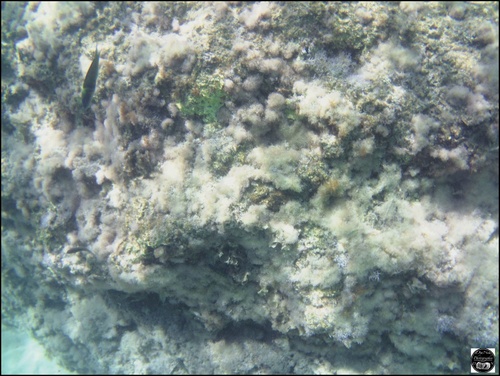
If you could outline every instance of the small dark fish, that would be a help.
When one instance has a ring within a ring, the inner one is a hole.
[[[485,243],[486,244],[490,242],[490,241],[496,237],[498,237],[499,233],[499,228],[498,225],[490,235],[488,239]]]
[[[97,49],[97,44],[96,49],[95,56],[88,70],[83,84],[82,95],[82,105],[83,109],[87,109],[90,105],[92,97],[95,91],[96,83],[98,75],[99,67],[99,53]]]
[[[88,249],[84,247],[75,247],[68,249],[66,252],[66,254],[71,254],[79,252],[88,252],[95,256],[95,254],[91,251]]]

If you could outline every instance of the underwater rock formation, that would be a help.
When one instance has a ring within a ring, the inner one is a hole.
[[[498,347],[498,3],[339,3],[335,2],[181,3],[43,3],[35,4],[5,3],[2,13],[2,118],[2,323],[28,329],[65,368],[81,373],[322,373],[347,372],[394,373],[468,372],[468,347]],[[81,108],[81,86],[98,43],[99,49],[99,77],[89,109]]]

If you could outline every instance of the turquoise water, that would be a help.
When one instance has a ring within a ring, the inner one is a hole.
[[[2,374],[68,374],[71,372],[60,366],[53,360],[46,356],[44,348],[33,338],[29,334],[21,332],[17,329],[9,329],[2,326],[1,339],[2,339],[1,360],[2,361],[1,370]]]

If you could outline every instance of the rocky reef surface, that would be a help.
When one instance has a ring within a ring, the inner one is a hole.
[[[2,323],[29,330],[64,367],[80,373],[430,373],[468,372],[470,347],[498,347],[498,155],[499,151],[498,6],[496,2],[445,3],[193,2],[5,3],[2,11]],[[98,83],[89,109],[82,109],[80,88],[97,46],[100,55]]]

